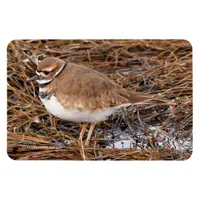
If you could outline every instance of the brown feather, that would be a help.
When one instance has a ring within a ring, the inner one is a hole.
[[[54,93],[62,105],[67,109],[70,107],[77,107],[79,104],[79,108],[83,107],[90,110],[98,109],[102,109],[105,107],[116,106],[127,103],[137,103],[148,99],[148,97],[144,97],[138,94],[139,93],[134,93],[123,88],[112,81],[107,77],[99,72],[89,68],[79,65],[68,63],[66,67],[62,71],[53,81],[46,86],[48,91]]]

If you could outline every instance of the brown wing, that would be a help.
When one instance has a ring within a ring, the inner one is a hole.
[[[57,77],[51,84],[59,88],[59,90],[54,90],[55,94],[63,106],[67,109],[72,106],[80,108],[78,109],[86,108],[90,110],[98,109],[102,109],[103,107],[107,107],[120,105],[126,103],[134,103],[148,99],[145,97],[141,97],[137,94],[129,91],[125,89],[113,82],[108,78],[102,74],[96,71],[86,67],[73,64],[68,64],[64,70],[59,76],[59,81]]]

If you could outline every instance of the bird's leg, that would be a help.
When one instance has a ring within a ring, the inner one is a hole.
[[[82,139],[87,127],[88,123],[84,123],[82,129],[80,133],[79,141],[80,143],[79,142],[80,148],[81,146],[80,152],[84,160],[86,160],[86,156],[84,151],[84,147],[83,144]]]
[[[56,124],[56,122],[52,115],[52,114],[49,113],[50,124],[52,129],[57,131]]]
[[[79,140],[83,141],[82,140],[83,136],[85,132],[88,125],[88,123],[84,123],[82,129],[80,133]]]
[[[91,123],[89,131],[86,142],[85,141],[85,146],[88,146],[89,144],[90,139],[94,128],[96,123]]]

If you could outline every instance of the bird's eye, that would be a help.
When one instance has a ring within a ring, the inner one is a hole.
[[[46,75],[49,75],[51,73],[48,71],[44,71],[42,72]]]

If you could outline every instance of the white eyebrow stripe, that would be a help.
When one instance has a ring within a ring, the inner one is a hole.
[[[52,79],[48,79],[50,80],[35,80],[40,84],[44,84],[48,83],[52,81]]]
[[[42,72],[38,72],[36,69],[36,74],[39,76],[47,77],[49,75],[46,75]]]

